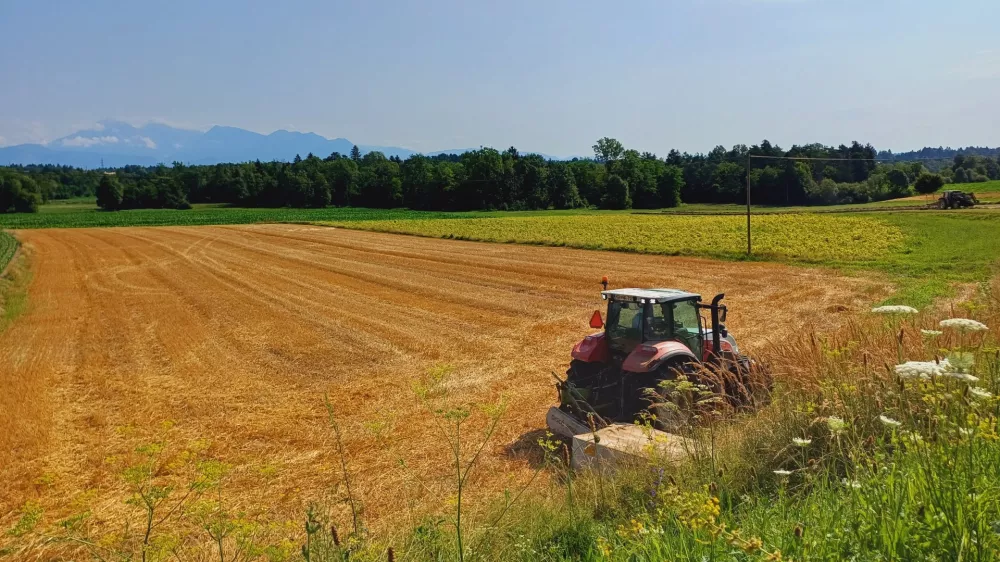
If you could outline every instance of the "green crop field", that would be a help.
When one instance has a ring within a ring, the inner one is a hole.
[[[352,228],[436,237],[497,242],[535,244],[673,255],[693,255],[740,259],[746,254],[746,223],[743,217],[727,216],[589,214],[570,216],[529,216],[442,220],[430,219],[396,219],[331,223]],[[806,261],[855,261],[881,257],[902,246],[904,235],[899,228],[873,216],[862,217],[804,214],[759,216],[753,219],[755,253],[759,258],[790,259]]]

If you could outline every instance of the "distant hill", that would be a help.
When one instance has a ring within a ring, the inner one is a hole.
[[[143,165],[170,164],[175,161],[195,165],[251,161],[292,161],[297,154],[304,158],[310,153],[323,158],[334,152],[348,155],[355,143],[345,138],[328,139],[315,133],[305,133],[280,130],[266,135],[235,127],[215,126],[205,132],[178,128],[152,122],[138,128],[117,120],[103,120],[94,129],[82,130],[45,144],[24,144],[0,148],[0,165],[17,164],[55,164],[86,168],[113,167],[129,165]],[[418,152],[410,149],[390,146],[358,145],[362,154],[378,150],[388,157],[396,156],[404,159]],[[461,154],[477,148],[461,148],[427,153],[428,157],[443,154]],[[557,160],[561,158],[542,154],[547,159]]]
[[[79,131],[43,145],[37,144],[26,144],[0,148],[0,165],[13,164],[60,164],[86,168],[95,168],[101,166],[116,167],[133,164],[140,165],[170,164],[175,161],[191,164],[209,164],[261,160],[291,161],[297,154],[303,157],[310,153],[324,158],[333,152],[349,153],[355,143],[343,138],[329,139],[314,133],[304,133],[281,130],[265,135],[234,127],[216,126],[204,132],[177,128],[162,124],[152,123],[139,127],[115,120],[103,120],[96,128]],[[387,156],[409,157],[416,151],[398,147],[359,145],[361,152],[380,151]]]

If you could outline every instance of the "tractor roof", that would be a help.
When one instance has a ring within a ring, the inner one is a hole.
[[[641,299],[652,300],[658,302],[666,302],[678,300],[682,300],[695,299],[700,300],[700,295],[675,289],[663,288],[646,289],[630,288],[602,291],[602,295],[612,300],[627,301],[637,301]]]

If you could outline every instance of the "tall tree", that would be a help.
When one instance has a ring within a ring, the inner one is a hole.
[[[117,210],[121,208],[123,201],[123,189],[116,176],[112,173],[104,173],[98,185],[96,196],[97,196],[97,204],[100,208],[111,211]]]
[[[615,162],[621,158],[625,151],[624,146],[617,140],[609,137],[605,137],[598,140],[592,147],[597,161],[607,165]]]
[[[350,157],[353,161],[358,162],[360,161],[361,157],[360,149],[357,145],[353,145],[350,153]]]

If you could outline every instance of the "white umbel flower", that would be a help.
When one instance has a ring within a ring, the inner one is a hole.
[[[920,379],[928,379],[942,375],[947,367],[947,362],[943,361],[939,363],[931,361],[910,361],[895,366],[895,373],[902,378],[907,379],[919,378]]]
[[[829,416],[826,421],[831,433],[836,434],[843,432],[846,427],[846,423],[842,418],[835,416]]]
[[[985,324],[971,319],[963,318],[953,318],[940,321],[939,325],[943,328],[952,328],[967,331],[986,331],[989,329]]]
[[[974,383],[979,381],[979,378],[970,374],[958,372],[948,371],[943,374],[943,376],[954,379],[962,381],[968,383]]]
[[[879,419],[884,425],[892,427],[898,427],[902,425],[902,422],[889,417],[885,415],[879,415]]]
[[[921,331],[922,335],[926,337],[931,338],[939,336],[943,334],[943,332],[939,330],[932,330],[922,329]]]
[[[904,305],[886,305],[873,308],[870,312],[881,314],[917,314],[919,311],[915,308]]]
[[[792,472],[787,470],[780,469],[772,471],[775,472],[773,473],[781,477],[786,477],[792,474]]]
[[[842,484],[848,487],[855,489],[860,489],[862,486],[862,484],[856,480],[849,480],[846,478],[842,478]]]
[[[799,447],[806,447],[810,445],[812,441],[811,439],[805,439],[796,437],[792,439],[793,444]]]
[[[991,393],[983,389],[976,387],[970,387],[969,392],[974,396],[978,398],[984,399],[988,399],[992,397]]]

